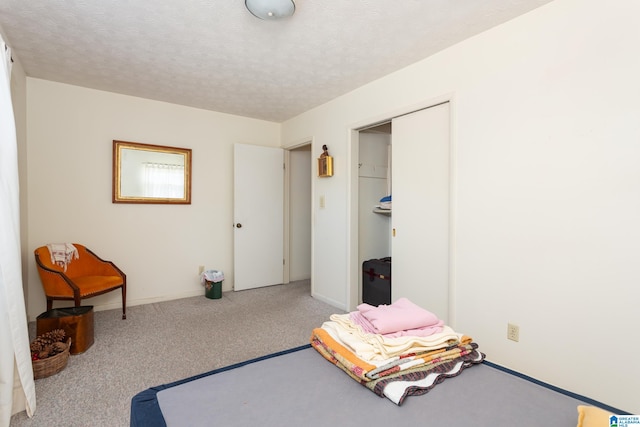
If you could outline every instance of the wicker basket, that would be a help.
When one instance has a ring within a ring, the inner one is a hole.
[[[69,351],[71,343],[71,339],[69,337],[66,342],[66,349],[60,353],[48,358],[32,361],[34,375],[34,379],[45,378],[56,374],[65,368],[67,364],[69,356]]]

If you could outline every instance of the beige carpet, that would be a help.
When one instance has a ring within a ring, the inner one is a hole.
[[[71,356],[67,368],[56,375],[36,381],[37,411],[31,420],[23,412],[12,417],[10,426],[129,426],[130,399],[139,392],[153,386],[171,382],[235,363],[309,343],[310,331],[340,310],[310,297],[310,286],[308,280],[294,283],[238,292],[224,292],[222,299],[212,300],[203,296],[127,308],[127,320],[121,320],[121,309],[95,312],[95,343],[85,353]],[[36,327],[32,322],[30,329],[33,336]]]

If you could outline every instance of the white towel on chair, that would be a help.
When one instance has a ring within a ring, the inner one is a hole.
[[[50,253],[52,263],[61,266],[66,273],[68,263],[69,264],[73,259],[78,259],[79,255],[77,249],[73,244],[69,243],[51,243],[46,245]]]

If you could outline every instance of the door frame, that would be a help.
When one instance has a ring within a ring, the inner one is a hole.
[[[359,135],[359,131],[390,121],[394,118],[438,105],[446,102],[450,103],[450,164],[449,189],[450,193],[449,206],[449,285],[448,293],[449,325],[455,327],[456,314],[455,309],[455,241],[455,222],[456,212],[455,208],[456,166],[456,146],[457,148],[455,93],[451,93],[424,100],[420,102],[395,109],[352,124],[349,128],[348,147],[348,165],[349,181],[347,191],[348,201],[348,227],[347,251],[348,257],[345,296],[347,311],[355,310],[359,302],[359,284],[358,229],[358,207],[359,193],[358,189]]]
[[[284,216],[283,255],[285,262],[283,269],[283,283],[290,283],[291,255],[290,239],[291,235],[291,218],[290,214],[291,204],[291,173],[291,151],[298,149],[305,146],[310,146],[312,154],[313,152],[313,137],[305,138],[293,144],[286,147],[283,146],[285,167],[284,174]],[[315,294],[313,282],[314,272],[314,242],[315,232],[314,228],[315,222],[313,207],[314,196],[315,192],[315,181],[313,178],[313,155],[311,155],[309,166],[309,172],[311,175],[311,195],[310,199],[311,207],[311,239],[310,243],[311,247],[310,255],[311,259],[310,273],[311,295]]]

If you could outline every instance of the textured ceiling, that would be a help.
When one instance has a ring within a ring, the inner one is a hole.
[[[544,0],[296,0],[296,12],[292,17],[279,21],[261,21],[247,11],[242,0],[0,0],[0,27],[28,76],[113,92],[272,121],[281,122],[472,36],[551,1]]]

